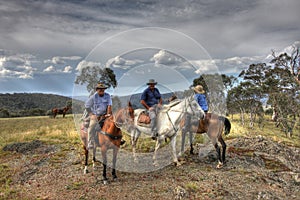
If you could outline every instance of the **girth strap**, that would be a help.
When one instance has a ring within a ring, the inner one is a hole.
[[[104,135],[109,137],[114,140],[117,140],[122,138],[122,135],[120,135],[116,136],[103,131],[100,131],[100,133]]]

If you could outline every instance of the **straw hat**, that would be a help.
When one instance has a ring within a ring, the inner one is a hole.
[[[103,83],[99,83],[101,82],[97,83],[96,90],[99,89],[106,89],[109,87],[107,86]]]
[[[205,92],[205,90],[204,90],[202,85],[197,85],[197,86],[192,89],[197,93],[202,94],[206,93]]]
[[[158,83],[153,79],[149,79],[149,83],[148,81],[147,85],[153,84],[156,85]]]

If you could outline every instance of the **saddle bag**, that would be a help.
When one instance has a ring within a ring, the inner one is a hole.
[[[151,120],[148,113],[144,112],[141,112],[138,118],[138,123],[149,124],[150,124]]]

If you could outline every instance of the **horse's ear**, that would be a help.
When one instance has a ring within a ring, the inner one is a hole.
[[[130,101],[128,101],[128,107],[132,107],[132,105]]]

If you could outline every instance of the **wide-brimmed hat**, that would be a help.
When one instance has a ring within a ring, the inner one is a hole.
[[[149,83],[148,81],[147,85],[153,84],[156,85],[158,83],[153,79],[149,79]]]
[[[202,85],[197,85],[197,86],[192,89],[197,93],[202,94],[206,93],[205,92],[205,90],[204,90]]]
[[[106,89],[109,87],[107,86],[103,83],[97,83],[96,87],[96,91],[98,89]]]

